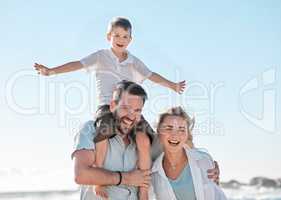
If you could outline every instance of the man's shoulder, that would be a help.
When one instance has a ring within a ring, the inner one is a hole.
[[[94,121],[93,120],[89,120],[85,122],[82,126],[82,127],[79,132],[82,133],[80,132],[85,133],[93,133],[93,131],[95,131]]]
[[[91,141],[89,140],[93,140],[95,134],[95,130],[94,121],[92,120],[88,120],[90,121],[85,122],[82,126],[79,131],[75,136],[75,141],[80,141],[82,139],[86,140],[84,139]]]
[[[72,158],[76,151],[84,149],[87,150],[93,150],[95,149],[95,145],[93,141],[96,133],[93,119],[89,121],[85,122],[82,127],[76,135],[75,134],[74,141],[74,146],[72,154]]]

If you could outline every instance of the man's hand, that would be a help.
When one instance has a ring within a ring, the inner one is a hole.
[[[135,170],[130,172],[124,173],[126,172],[122,173],[122,184],[139,187],[142,187],[149,188],[151,179],[151,171],[149,170]]]
[[[214,161],[215,165],[215,168],[214,169],[210,169],[206,172],[208,172],[208,178],[212,180],[218,185],[219,185],[219,178],[220,172],[219,167],[217,161]]]
[[[182,82],[174,83],[173,87],[172,87],[174,91],[180,94],[182,94],[184,90],[186,85],[185,81],[180,81]]]
[[[35,70],[36,70],[39,72],[37,73],[45,76],[47,76],[51,75],[51,69],[50,69],[47,67],[43,65],[36,63],[34,65]]]

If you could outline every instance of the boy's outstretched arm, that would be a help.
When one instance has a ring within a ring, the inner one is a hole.
[[[83,68],[83,66],[81,62],[79,61],[72,61],[74,62],[70,62],[57,67],[51,68],[49,68],[41,64],[35,63],[34,66],[35,70],[39,71],[38,72],[38,74],[43,74],[41,75],[47,76],[57,74],[69,72],[78,70]]]
[[[157,83],[163,86],[171,89],[180,94],[184,91],[186,85],[185,81],[182,81],[177,83],[170,81],[158,74],[154,72],[152,72],[152,74],[148,79],[153,82]]]

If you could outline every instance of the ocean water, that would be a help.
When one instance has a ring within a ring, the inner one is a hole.
[[[46,170],[42,169],[0,169],[0,200],[79,200],[79,190],[78,186],[74,183],[72,175],[72,168],[51,170],[47,168]],[[243,188],[237,189],[223,189],[225,193],[229,200],[281,200],[281,189],[265,188],[261,188],[246,186],[241,187]]]
[[[0,193],[0,199],[11,200],[66,200],[78,200],[79,198],[79,191],[75,190],[71,190],[67,191],[55,191],[33,192],[18,192]],[[225,192],[229,200],[281,200],[281,190],[267,189],[245,188],[244,189],[236,190],[228,190],[224,189]]]
[[[44,192],[24,192],[0,193],[0,199],[10,200],[63,200],[79,200],[79,192],[77,191],[46,191]]]
[[[281,200],[281,189],[267,188],[259,188],[252,186],[245,186],[239,189],[223,189],[225,193],[229,200]]]

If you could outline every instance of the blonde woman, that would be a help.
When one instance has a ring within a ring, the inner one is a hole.
[[[221,189],[211,180],[207,176],[207,170],[214,168],[214,164],[210,155],[195,148],[189,148],[186,144],[191,137],[191,130],[194,124],[190,117],[187,114],[181,107],[175,107],[168,110],[164,113],[160,115],[157,127],[157,131],[159,139],[163,147],[163,152],[154,162],[152,170],[152,183],[157,200],[225,200],[226,198]]]

